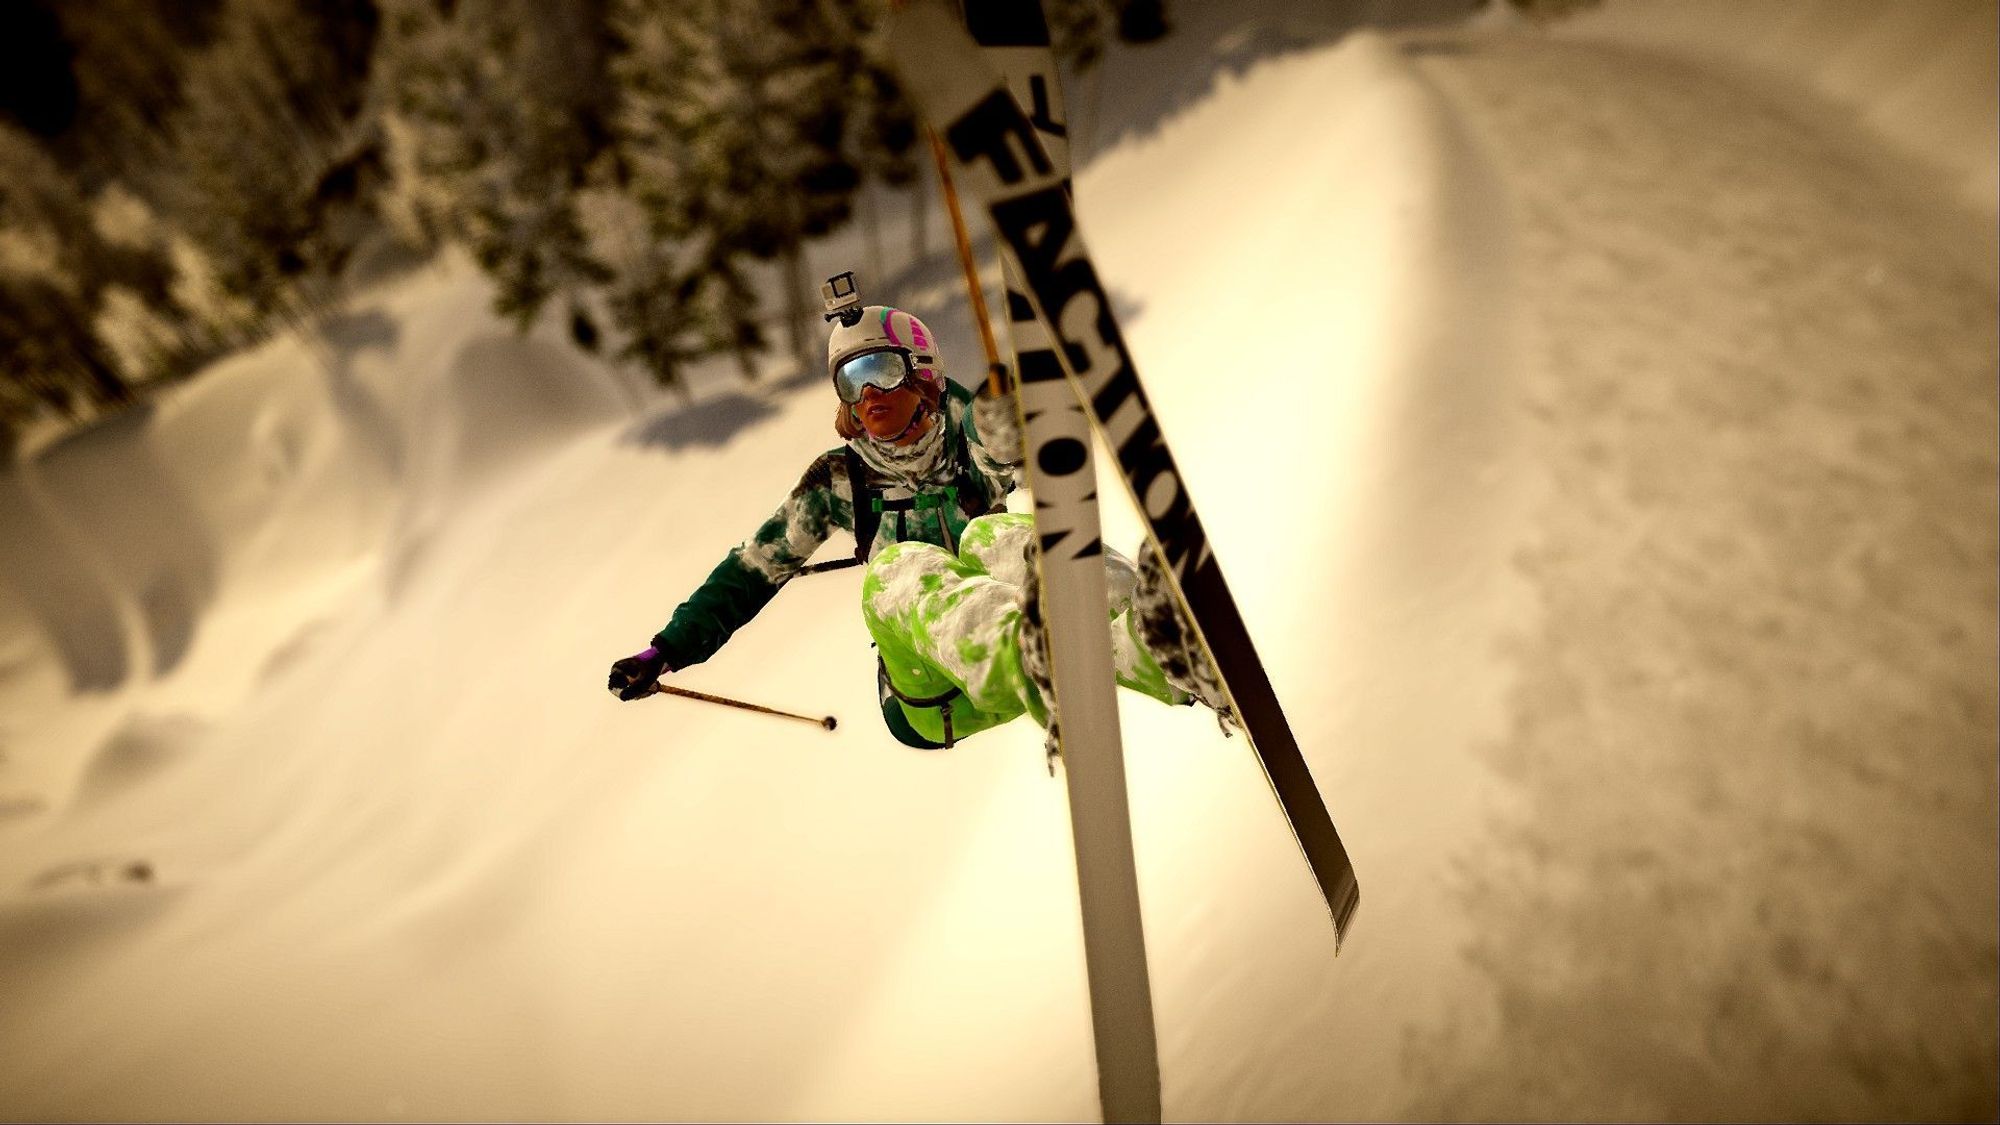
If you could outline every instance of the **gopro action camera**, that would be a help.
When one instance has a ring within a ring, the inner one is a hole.
[[[837,319],[845,326],[852,326],[862,318],[862,307],[853,272],[847,271],[830,277],[822,286],[821,291],[825,310],[824,319],[831,321]]]

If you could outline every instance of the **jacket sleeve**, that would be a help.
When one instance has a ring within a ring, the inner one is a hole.
[[[672,669],[685,668],[708,659],[759,612],[829,536],[834,527],[853,530],[852,497],[838,449],[817,458],[779,508],[751,536],[728,553],[694,592],[675,610],[668,624],[654,636],[653,643]]]
[[[1023,437],[1014,402],[1009,398],[990,399],[981,396],[965,409],[962,423],[970,461],[998,507],[1018,485],[1021,471]]]

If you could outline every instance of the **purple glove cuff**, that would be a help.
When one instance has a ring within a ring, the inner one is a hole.
[[[658,651],[656,646],[650,646],[645,650],[636,654],[636,658],[642,661],[650,662],[654,660],[658,657]]]

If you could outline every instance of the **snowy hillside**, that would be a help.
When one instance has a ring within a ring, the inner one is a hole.
[[[1114,56],[1084,106],[1097,115],[1076,197],[1148,388],[1364,886],[1354,937],[1336,961],[1323,907],[1250,754],[1197,710],[1122,701],[1169,1119],[1981,1117],[2000,1111],[1996,816],[1996,343],[1990,185],[1882,132],[1991,111],[1978,57],[1928,80],[1847,91],[1708,62],[1662,9],[1615,5],[1555,36],[1504,26],[1342,36],[1332,16],[1236,24],[1205,8],[1175,41]],[[475,271],[455,259],[357,300],[315,341],[287,337],[228,361],[144,411],[57,443],[0,476],[0,1118],[1082,1119],[1097,1113],[1065,795],[1026,723],[981,735],[946,755],[904,750],[880,728],[854,570],[799,580],[715,658],[673,682],[842,721],[835,732],[680,700],[613,701],[602,682],[835,439],[823,382],[777,370],[751,388],[714,373],[688,405],[641,388],[550,334],[521,339],[492,317]],[[981,364],[950,260],[942,254],[869,292],[927,317],[966,380]],[[1890,51],[1911,23],[1844,24],[1847,58]],[[818,248],[815,271],[859,266],[853,237]],[[1123,506],[1105,512],[1109,540],[1130,549],[1138,524]],[[1956,38],[1993,7],[1925,33]]]

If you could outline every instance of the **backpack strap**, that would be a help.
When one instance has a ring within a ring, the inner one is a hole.
[[[906,695],[895,687],[888,674],[885,661],[878,651],[878,686],[886,721],[897,738],[907,745],[924,749],[949,749],[955,746],[951,703],[963,693],[954,686],[945,692],[931,697],[917,697]],[[942,744],[931,742],[910,728],[907,719],[892,710],[895,706],[893,701],[917,708],[934,708],[939,712],[944,740]]]
[[[850,445],[843,448],[852,501],[856,561],[865,564],[877,533],[881,516],[880,491],[868,487],[866,468],[856,450]]]
[[[852,500],[856,561],[865,565],[884,511],[897,512],[897,539],[908,539],[907,512],[935,510],[947,544],[956,551],[949,529],[947,509],[954,506],[963,510],[968,518],[975,518],[1000,508],[979,477],[968,467],[962,466],[955,483],[937,492],[928,492],[901,499],[885,499],[880,489],[869,488],[866,466],[852,444],[843,449]],[[969,402],[972,395],[951,383],[950,388]]]

